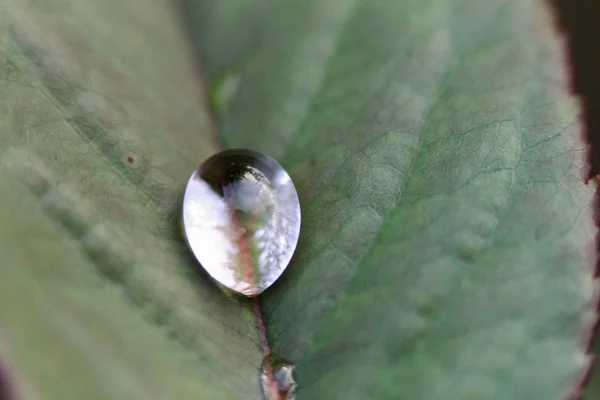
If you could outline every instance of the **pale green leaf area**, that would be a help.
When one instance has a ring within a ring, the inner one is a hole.
[[[224,145],[264,151],[286,166],[299,190],[304,225],[295,259],[278,283],[261,297],[273,351],[298,365],[299,399],[466,400],[566,400],[589,363],[581,342],[594,317],[593,303],[594,229],[591,206],[594,187],[583,183],[585,152],[578,115],[581,107],[566,89],[564,45],[554,31],[546,2],[529,0],[223,0],[215,1],[185,0],[0,0],[0,201],[0,353],[24,399],[260,399],[258,367],[263,360],[255,325],[246,303],[224,295],[199,270],[183,243],[179,225],[179,204],[186,180],[201,161]],[[205,107],[204,97],[216,114],[220,140]],[[198,50],[203,77],[193,53]]]
[[[247,309],[223,295],[198,270],[181,239],[179,227],[179,200],[188,177],[204,158],[217,151],[216,139],[202,101],[202,87],[178,19],[168,2],[158,0],[120,1],[116,0],[20,1],[0,2],[0,191],[3,204],[0,208],[0,315],[2,340],[13,372],[40,399],[258,399],[258,379],[261,354],[253,321],[246,318]]]

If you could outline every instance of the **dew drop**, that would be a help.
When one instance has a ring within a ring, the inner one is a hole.
[[[244,149],[235,149],[221,152],[207,159],[192,175],[187,185],[183,202],[183,224],[188,244],[199,262],[214,279],[228,288],[248,296],[258,295],[274,283],[286,268],[296,248],[300,229],[300,207],[297,192],[287,172],[274,160],[264,154]]]
[[[240,80],[240,76],[231,70],[225,70],[214,79],[209,94],[209,103],[213,112],[214,112],[221,117],[227,117],[229,107],[239,88]]]
[[[262,393],[265,400],[294,400],[297,388],[297,382],[294,364],[282,358],[275,355],[270,355],[264,358],[261,369],[260,384]],[[269,365],[271,371],[269,373]]]

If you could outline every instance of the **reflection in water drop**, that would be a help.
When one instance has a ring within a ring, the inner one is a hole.
[[[229,288],[249,296],[257,295],[274,283],[288,265],[297,244],[300,226],[300,208],[297,193],[289,176],[278,163],[266,155],[246,150],[229,150],[217,154],[205,161],[189,180],[184,197],[183,222],[188,242],[197,259],[212,277]]]
[[[280,357],[273,355],[265,357],[261,368],[260,383],[263,395],[266,400],[294,400],[297,388],[297,383],[295,371],[295,365]],[[268,371],[269,365],[271,366],[271,372]],[[268,378],[270,374],[273,378]]]

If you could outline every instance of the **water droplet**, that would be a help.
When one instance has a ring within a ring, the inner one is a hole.
[[[297,382],[294,364],[282,358],[275,355],[271,355],[264,358],[261,369],[260,382],[261,389],[265,400],[294,400],[297,388]],[[269,373],[269,365],[271,371]]]
[[[185,192],[183,204],[183,224],[189,246],[200,263],[215,280],[232,290],[251,296],[258,295],[274,283],[286,268],[296,248],[300,229],[300,207],[297,192],[287,172],[274,160],[264,154],[244,149],[235,149],[221,152],[209,158],[192,174]]]
[[[214,79],[210,89],[209,97],[209,101],[212,111],[219,115],[221,118],[227,116],[230,104],[237,93],[240,85],[240,76],[231,70],[226,70],[221,73]]]

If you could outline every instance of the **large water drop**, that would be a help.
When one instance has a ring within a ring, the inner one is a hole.
[[[235,149],[221,152],[209,158],[193,173],[186,188],[183,204],[183,222],[188,244],[199,262],[216,281],[233,290],[249,296],[258,295],[274,283],[286,268],[296,248],[300,229],[300,207],[297,192],[289,175],[276,161],[264,154],[244,149]]]

